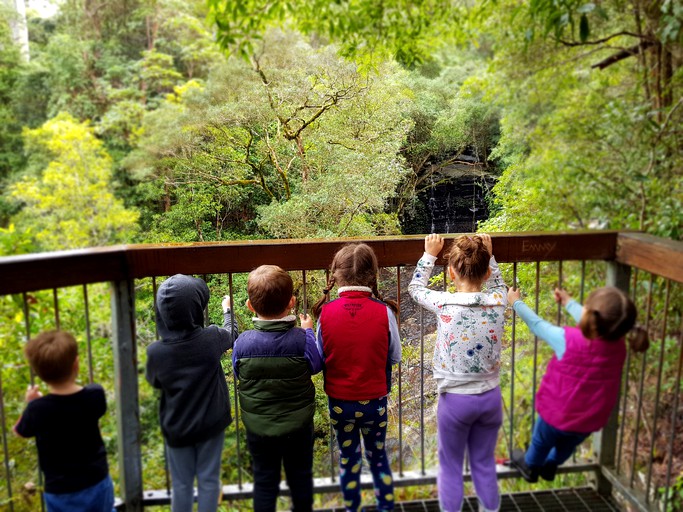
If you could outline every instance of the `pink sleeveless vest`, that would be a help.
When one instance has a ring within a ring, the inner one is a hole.
[[[601,429],[606,423],[618,399],[621,380],[621,374],[626,355],[624,339],[614,342],[608,342],[597,339],[588,341],[577,327],[565,327],[566,351],[560,361],[554,355],[549,363],[536,396],[536,409],[542,419],[552,426],[562,431],[582,433],[590,433]]]

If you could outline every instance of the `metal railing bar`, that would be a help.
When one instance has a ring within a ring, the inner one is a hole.
[[[580,304],[584,304],[585,290],[585,285],[586,265],[586,261],[582,259],[581,264],[581,268],[580,287],[579,300]]]
[[[307,315],[308,315],[308,304],[307,287],[307,283],[306,270],[302,270],[302,282],[303,304],[303,310],[302,312]]]
[[[630,479],[630,486],[633,488],[635,476],[635,469],[637,457],[637,449],[639,438],[642,407],[642,401],[643,397],[647,358],[647,351],[642,354],[641,376],[640,374],[639,389],[637,399],[637,406],[636,421],[633,445],[633,454]],[[649,284],[647,300],[647,307],[645,329],[649,332],[650,317],[652,301],[652,292],[654,280],[654,275],[651,273]]]
[[[29,309],[27,293],[23,291],[22,296],[22,306],[24,318],[25,343],[31,338],[30,323]],[[33,370],[29,364],[29,381],[31,386],[35,385],[35,376]]]
[[[234,420],[235,428],[235,440],[237,460],[238,488],[242,490],[243,484],[242,457],[240,445],[240,409],[238,395],[238,384],[235,372],[231,371],[233,378],[234,400],[235,416]],[[232,306],[232,298],[234,294],[233,289],[233,274],[228,272],[228,283],[229,295],[231,299],[231,324],[234,319],[234,310]]]
[[[91,327],[90,323],[89,306],[87,285],[83,283],[83,293],[84,309],[85,319],[86,335],[87,357],[88,367],[89,383],[91,384],[94,382],[93,367],[92,344]]]
[[[54,287],[53,292],[53,298],[54,312],[55,326],[58,331],[61,328],[60,321],[60,311],[59,306],[58,289]]]
[[[533,434],[533,429],[536,422],[536,412],[535,407],[537,384],[538,362],[538,337],[534,335],[533,365],[532,382],[532,403],[531,407],[532,411],[532,420],[530,428],[530,439]],[[540,262],[536,262],[535,269],[535,302],[534,311],[538,316],[539,310],[540,273]]]
[[[423,398],[424,396],[424,380],[425,376],[424,365],[424,355],[425,350],[424,343],[424,312],[423,308],[419,308],[420,336],[420,393]],[[424,400],[420,400],[420,405],[420,461],[421,473],[425,475],[425,443],[424,439],[425,435],[425,423],[424,419],[425,411]]]
[[[654,458],[655,442],[657,430],[657,419],[659,411],[659,406],[661,385],[663,369],[668,316],[670,296],[670,280],[666,280],[664,308],[662,323],[660,351],[659,363],[657,377],[657,384],[655,392],[655,396],[652,431],[648,461],[648,466],[646,482],[646,488],[645,495],[648,504],[649,502],[651,481],[652,477],[652,467]]]
[[[623,445],[626,423],[629,388],[630,373],[632,352],[628,343],[626,343],[627,355],[624,368],[625,368],[624,372],[625,376],[623,380],[622,393],[623,398],[621,410],[621,424],[619,428],[619,436],[617,453],[616,474],[620,476],[621,470],[621,465],[623,450]],[[637,303],[636,293],[638,281],[638,268],[633,273],[633,282],[630,291],[631,298],[635,305]]]
[[[579,303],[583,305],[584,301],[585,287],[585,283],[586,261],[584,260],[581,261],[580,279]],[[577,460],[577,450],[575,450],[572,455],[572,460],[575,464]],[[559,305],[561,309],[561,304],[559,304]]]
[[[668,458],[666,476],[666,482],[664,496],[663,510],[668,511],[669,492],[671,487],[671,477],[673,461],[674,445],[674,441],[676,437],[676,426],[677,422],[679,401],[681,390],[681,379],[683,368],[683,315],[679,327],[679,341],[678,346],[679,350],[677,371],[675,385],[675,392],[671,418],[671,434],[669,438],[667,454]]]
[[[25,342],[28,342],[31,338],[31,324],[30,319],[28,297],[26,292],[22,293],[23,303],[24,320],[25,338]],[[43,485],[43,475],[40,467],[37,468],[38,476],[38,483],[40,490],[40,495],[41,511],[45,512],[45,504],[42,491]],[[29,379],[31,386],[35,385],[35,374],[32,367],[29,364]],[[56,304],[56,290],[55,288],[53,295]],[[37,456],[37,445],[35,449]]]
[[[511,360],[510,383],[510,396],[509,419],[510,428],[509,429],[509,438],[508,449],[510,456],[514,445],[514,440],[513,436],[514,432],[514,422],[515,410],[514,406],[515,402],[515,372],[516,340],[516,312],[512,308],[511,327]],[[513,265],[513,287],[517,288],[517,264],[516,261]]]
[[[402,361],[399,361],[397,382],[398,388],[398,419],[399,423],[398,428],[399,455],[398,459],[399,467],[398,475],[403,476],[404,472],[403,461],[403,408],[402,403],[403,391],[402,387],[403,383],[402,375],[403,371]],[[397,303],[399,307],[397,318],[399,333],[401,332],[401,311],[400,307],[401,301],[401,270],[400,266],[396,266],[396,289]]]
[[[558,280],[557,287],[561,289],[563,282],[563,270],[562,261],[558,261]],[[562,322],[562,306],[561,302],[557,302],[557,312],[556,325],[560,326]]]
[[[204,316],[204,325],[206,326],[210,324],[209,312],[208,307],[208,302],[206,307],[205,307],[203,312]],[[202,273],[201,278],[208,286],[207,274],[203,274]]]
[[[329,427],[330,435],[329,446],[330,468],[330,481],[334,484],[336,477],[336,465],[334,460],[335,448],[335,432],[332,424],[330,421]],[[327,288],[330,278],[329,268],[325,268],[325,288]]]
[[[152,284],[153,298],[154,314],[156,315],[157,292],[157,289],[156,276],[152,276]],[[159,335],[158,328],[156,320],[156,316],[155,319],[154,323],[155,333],[155,338],[159,340]]]
[[[6,482],[8,498],[9,510],[12,512],[14,511],[14,502],[12,488],[12,483],[10,463],[9,452],[7,437],[7,430],[5,414],[4,392],[2,374],[2,367],[0,367],[0,420],[2,424],[2,436],[4,460],[4,466],[6,477]]]

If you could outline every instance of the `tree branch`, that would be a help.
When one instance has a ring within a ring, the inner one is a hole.
[[[591,68],[604,69],[613,64],[629,57],[640,54],[645,50],[655,44],[653,41],[647,40],[642,40],[641,42],[631,47],[625,49],[591,66]]]
[[[565,46],[571,47],[591,45],[597,45],[602,44],[609,41],[614,38],[625,35],[641,39],[644,37],[639,34],[627,31],[621,31],[616,33],[597,40],[581,42],[567,41],[561,39],[557,39],[557,41]]]

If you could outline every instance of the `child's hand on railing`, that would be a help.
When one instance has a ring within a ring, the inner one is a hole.
[[[34,386],[29,385],[26,392],[25,397],[25,401],[28,403],[34,400],[43,396],[39,389],[39,385],[32,385]]]
[[[225,295],[222,300],[222,304],[223,312],[226,313],[231,309],[231,300],[229,296]]]
[[[571,300],[571,296],[564,290],[559,288],[555,288],[554,293],[554,300],[557,302],[562,304],[562,306],[566,306],[567,303]]]
[[[479,233],[480,238],[481,238],[484,245],[487,249],[489,253],[489,254],[493,255],[492,248],[492,241],[490,235],[483,233]]]
[[[425,252],[432,256],[437,257],[441,251],[444,245],[444,239],[437,234],[431,234],[426,236],[425,241]]]
[[[299,314],[300,321],[301,323],[301,327],[305,329],[311,328],[312,330],[313,326],[313,322],[312,318],[308,315],[304,313],[303,314]]]
[[[515,301],[520,300],[521,300],[521,292],[518,288],[514,287],[512,287],[508,289],[507,297],[508,299],[508,304],[513,305]]]

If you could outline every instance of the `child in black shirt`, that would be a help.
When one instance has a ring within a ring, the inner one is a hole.
[[[70,333],[55,330],[42,333],[27,343],[24,352],[35,373],[48,385],[49,395],[43,396],[36,385],[29,387],[26,393],[27,406],[13,430],[22,437],[36,437],[40,467],[45,476],[44,495],[48,512],[61,512],[81,510],[92,512],[112,512],[114,503],[113,485],[109,474],[106,452],[97,421],[106,413],[106,400],[103,388],[96,383],[82,387],[76,383],[78,372],[78,352],[76,340]]]

